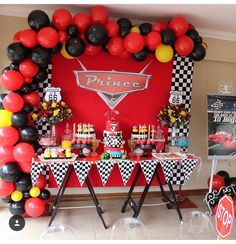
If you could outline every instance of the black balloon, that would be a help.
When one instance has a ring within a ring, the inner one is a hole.
[[[11,70],[10,66],[8,66],[4,68],[1,73],[2,74],[7,71]]]
[[[20,179],[15,183],[16,185],[16,189],[23,192],[29,191],[32,186],[31,177],[31,175],[27,173],[23,173]]]
[[[41,190],[39,197],[40,199],[44,200],[48,200],[49,199],[51,195],[49,191],[46,189],[42,189],[44,190]]]
[[[36,153],[38,152],[38,151],[41,147],[39,143],[37,142],[39,141],[36,141],[32,142],[32,145]]]
[[[37,74],[33,77],[33,81],[38,82],[42,82],[46,80],[48,76],[48,72],[47,69],[43,68],[40,68]]]
[[[25,47],[25,46],[18,42],[13,42],[15,43],[11,43],[7,48],[7,53],[8,59],[12,61],[13,62],[20,62],[28,57],[29,51],[29,49]]]
[[[34,47],[31,51],[31,57],[32,61],[33,61],[39,65],[47,66],[51,61],[51,53],[50,49],[46,49],[46,48],[39,46]]]
[[[28,192],[30,191],[25,191],[27,192],[23,192],[23,197],[25,200],[31,197],[30,193]]]
[[[197,42],[199,37],[199,33],[194,29],[189,29],[186,33],[186,35],[192,39],[195,44]]]
[[[22,110],[27,113],[31,113],[33,111],[33,107],[29,104],[28,103],[24,103],[23,109]]]
[[[107,38],[106,42],[102,45],[102,47],[103,51],[109,53],[108,46],[108,45],[110,38]]]
[[[33,82],[30,84],[32,91],[37,91],[39,88],[39,84],[37,82]]]
[[[21,176],[22,172],[18,163],[16,162],[10,162],[5,164],[1,167],[0,168],[0,178],[7,182],[14,182],[18,180]]]
[[[130,20],[126,18],[121,18],[117,20],[117,22],[120,27],[120,28],[125,27],[129,28],[130,30],[132,28],[132,24]]]
[[[197,43],[201,44],[203,41],[202,37],[200,35],[197,40]]]
[[[232,177],[229,179],[229,183],[228,186],[230,186],[234,188],[234,189],[236,193],[236,177]]]
[[[17,90],[13,92],[21,96],[23,95],[23,92],[21,90]]]
[[[3,106],[2,102],[4,98],[7,94],[0,94],[0,109],[4,109],[4,106]]]
[[[223,170],[220,171],[218,171],[217,174],[218,175],[222,176],[224,180],[225,184],[226,187],[229,183],[230,177],[229,173]]]
[[[134,53],[132,55],[133,58],[137,61],[141,62],[147,59],[148,57],[148,53],[149,53],[147,48],[145,46],[140,52]]]
[[[48,16],[44,11],[40,10],[32,10],[28,16],[28,23],[29,25],[32,29],[37,31],[44,27],[49,26],[50,26],[50,21]]]
[[[15,113],[12,116],[11,120],[12,124],[14,127],[21,128],[27,125],[28,121],[28,117],[27,113],[26,113],[23,111]]]
[[[9,210],[12,215],[21,215],[25,213],[25,207],[24,209],[25,202],[24,200],[20,200],[22,201],[14,202],[12,201],[9,205]]]
[[[7,204],[9,204],[11,201],[11,196],[6,196],[8,197],[5,197],[1,199],[2,201],[3,202]]]
[[[76,36],[78,34],[78,30],[76,26],[77,25],[69,25],[66,30],[67,34],[70,36]]]
[[[130,32],[130,28],[128,27],[121,27],[119,31],[120,36],[123,38]]]
[[[62,43],[60,42],[58,42],[52,49],[53,54],[54,53],[57,53],[61,51],[62,47]]]
[[[196,44],[194,47],[194,48],[191,54],[190,53],[190,58],[191,58],[195,61],[202,61],[200,60],[204,59],[205,55],[206,55],[206,51],[204,47],[200,44]]]
[[[65,48],[67,52],[70,56],[75,57],[79,56],[83,53],[85,49],[85,45],[82,39],[81,39],[77,37],[72,37],[68,39],[65,44]]]
[[[37,141],[38,137],[38,131],[35,127],[31,126],[25,126],[27,127],[23,127],[20,131],[20,138],[22,142],[33,143],[31,142]]]
[[[140,32],[141,34],[145,36],[150,32],[151,32],[152,26],[150,23],[143,23],[139,26]]]
[[[162,42],[163,44],[168,45],[173,45],[176,39],[175,35],[173,31],[169,29],[165,29],[161,32]]]
[[[21,88],[20,90],[22,94],[27,94],[31,92],[32,91],[31,86],[30,84],[24,84]]]
[[[10,69],[13,70],[17,70],[18,72],[19,68],[19,63],[15,63],[13,61],[10,65]]]
[[[106,30],[104,26],[99,24],[92,24],[94,25],[90,25],[85,33],[86,40],[92,45],[97,46],[101,45],[105,43],[107,37]]]

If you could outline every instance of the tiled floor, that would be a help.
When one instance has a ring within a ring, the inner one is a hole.
[[[123,215],[120,211],[124,200],[101,200],[100,202],[101,206],[104,211],[103,215],[106,223],[110,227],[106,230],[103,226],[102,223],[96,212],[96,208],[86,208],[59,210],[55,219],[52,225],[66,224],[72,227],[77,235],[78,238],[84,240],[108,240],[111,238],[112,226],[117,220],[123,217],[132,217],[132,212],[131,207],[127,206],[127,210]],[[180,239],[180,223],[176,211],[173,209],[169,210],[163,205],[156,206],[144,206],[142,209],[138,218],[146,227],[150,239],[155,240],[176,240]],[[8,226],[8,222],[10,215],[7,208],[0,208],[0,239],[39,239],[41,234],[47,227],[49,221],[49,217],[31,218],[26,218],[26,223],[25,227],[22,231],[16,232],[12,231]],[[190,198],[199,208],[181,209],[182,214],[185,221],[190,215],[192,211],[197,211],[206,212],[208,207],[202,202],[203,196],[191,196]],[[188,235],[188,239],[211,239],[216,237],[209,234],[203,236],[200,232],[201,225],[197,225],[195,231],[192,235],[192,237]],[[82,202],[63,203],[59,206],[93,206],[92,201],[80,201]],[[147,198],[144,204],[155,203],[162,203],[161,198]],[[229,239],[236,239],[236,225],[235,222]],[[123,233],[124,227],[124,225],[122,231],[123,235],[119,235],[121,240],[127,234]],[[214,228],[214,218],[212,215],[210,218]],[[68,238],[72,236],[71,232],[65,232],[69,234],[64,238]],[[60,236],[60,233],[56,233],[55,238]],[[183,238],[187,238],[185,230]],[[187,226],[189,227],[191,223],[187,221]]]

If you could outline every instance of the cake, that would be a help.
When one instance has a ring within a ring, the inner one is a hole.
[[[116,118],[116,114],[118,114],[118,111],[113,111],[112,109],[112,111],[106,114],[107,115],[106,126],[104,131],[103,132],[104,152],[102,156],[103,159],[125,159],[126,157],[126,151],[124,150],[124,146],[125,142],[123,140],[122,132],[120,128],[119,122]]]
[[[92,139],[94,139],[96,138],[95,129],[94,131],[94,126],[90,124],[79,123],[77,127],[77,132],[75,136],[76,136],[76,144],[91,144]]]

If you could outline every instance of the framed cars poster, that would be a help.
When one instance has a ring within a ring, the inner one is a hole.
[[[208,105],[208,158],[211,159],[215,156],[219,159],[236,159],[236,96],[222,95],[207,95]]]

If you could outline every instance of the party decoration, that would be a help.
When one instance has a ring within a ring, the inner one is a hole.
[[[16,127],[19,128],[21,128],[27,125],[28,121],[28,117],[26,112],[22,111],[22,112],[15,113],[12,115],[10,121],[11,119],[11,124]]]
[[[52,20],[53,24],[58,30],[65,31],[69,24],[70,25],[72,22],[72,17],[71,13],[67,10],[62,8],[63,9],[58,9],[53,13]]]
[[[48,202],[50,200],[51,194],[47,189],[43,189],[40,194],[39,197],[39,198],[45,202],[45,205],[47,201]]]
[[[66,49],[65,48],[65,43],[63,43],[62,48],[60,52],[63,57],[67,59],[74,59],[74,57],[73,57],[67,53]]]
[[[150,31],[151,33],[152,25],[149,23],[142,23],[139,27],[141,35],[146,36]]]
[[[139,33],[140,33],[140,31],[139,27],[135,26],[131,28],[130,31],[130,32]]]
[[[29,53],[29,49],[20,43],[18,42],[14,42],[16,43],[11,43],[7,48],[7,53],[8,59],[12,61],[13,62],[20,62],[26,58],[27,58],[27,57]]]
[[[42,28],[50,25],[50,21],[48,16],[44,11],[40,10],[32,10],[28,16],[28,23],[31,28],[32,29],[36,31],[40,30]]]
[[[158,61],[159,61],[163,63],[169,62],[173,57],[173,50],[171,46],[170,45],[166,45],[162,44],[158,46],[155,51],[155,55]]]
[[[165,29],[161,32],[162,42],[163,44],[168,45],[173,45],[176,39],[176,37],[173,31],[169,29]]]
[[[38,189],[43,190],[46,186],[47,182],[46,181],[46,177],[45,176],[41,174],[41,176],[40,174],[38,178],[37,178],[35,183],[34,186],[40,188]]]
[[[172,18],[169,24],[169,28],[174,32],[177,37],[181,35],[185,34],[185,33],[188,29],[188,23],[186,19],[184,17],[180,16],[176,16]]]
[[[40,101],[40,97],[37,92],[32,92],[28,94],[26,94],[23,96],[24,102],[25,102],[33,106],[33,107],[37,107],[39,105]]]
[[[178,37],[175,43],[175,49],[179,55],[184,56],[185,56],[189,55],[192,51],[194,47],[194,44],[193,40],[189,37],[185,35],[181,35],[183,36]]]
[[[21,171],[19,165],[15,162],[7,162],[9,163],[5,163],[1,168],[0,166],[0,178],[1,178],[6,182],[14,182],[18,180],[21,176]]]
[[[108,45],[108,49],[111,54],[115,56],[120,56],[123,52],[125,50],[124,43],[122,38],[118,36],[114,37],[113,37],[109,40]]]
[[[11,201],[11,196],[7,196],[5,197],[4,197],[0,200],[3,200],[1,201],[7,204],[9,204]]]
[[[88,44],[86,44],[85,53],[86,54],[92,56],[97,55],[100,51],[101,53],[102,47],[100,46],[95,46]]]
[[[106,30],[104,26],[100,24],[92,24],[94,25],[90,25],[85,33],[85,35],[87,42],[93,45],[97,46],[101,45],[105,42],[107,37],[106,32]]]
[[[120,28],[117,22],[113,21],[108,21],[110,22],[107,22],[105,26],[107,35],[110,37],[114,37],[118,35],[119,34],[119,30]]]
[[[105,25],[108,20],[108,11],[106,7],[102,6],[95,6],[91,8],[90,13],[91,22],[94,23],[98,24]]]
[[[31,59],[27,59],[23,61],[22,61],[19,66],[20,73],[24,76],[27,77],[31,77],[35,76],[38,72],[39,68],[37,64],[35,64]]]
[[[31,175],[28,173],[22,173],[22,174],[21,178],[17,181],[16,180],[15,186],[16,184],[16,189],[23,192],[27,192],[32,186],[31,179]]]
[[[10,64],[10,68],[11,70],[15,70],[18,71],[19,69],[19,63],[13,62],[11,63]]]
[[[78,34],[78,30],[76,25],[71,24],[71,25],[68,26],[66,30],[67,34],[70,36],[76,36]]]
[[[38,137],[38,132],[36,128],[32,126],[25,126],[27,127],[23,127],[20,131],[20,138],[22,142],[34,143],[32,142],[37,141]]]
[[[226,186],[228,186],[230,180],[230,176],[229,173],[223,170],[219,171],[215,174],[222,176],[220,177],[223,177],[224,181]]]
[[[65,49],[68,54],[73,57],[75,57],[79,56],[83,53],[85,49],[85,45],[82,39],[77,37],[72,37],[68,39],[65,44]]]
[[[17,190],[15,191],[11,194],[11,198],[14,202],[18,202],[22,200],[23,196],[23,193],[20,191]]]
[[[148,56],[148,50],[145,46],[140,52],[134,53],[133,52],[132,56],[135,60],[140,62],[146,60]]]
[[[37,187],[32,187],[29,192],[32,198],[33,197],[38,197],[40,194],[40,189]]]
[[[56,45],[59,40],[59,35],[57,31],[51,27],[44,27],[38,32],[37,37],[38,41],[40,45],[46,48],[52,48]]]
[[[118,25],[119,23],[120,28],[125,27],[129,29],[129,31],[132,27],[132,24],[130,20],[126,18],[121,18],[117,20]]]
[[[88,27],[91,23],[90,17],[87,14],[83,13],[79,13],[77,14],[73,17],[73,21],[72,22],[78,29],[80,33],[84,33]]]
[[[161,36],[158,32],[152,31],[153,32],[149,32],[146,37],[146,43],[149,49],[149,50],[153,51],[160,45],[162,41],[162,37]]]
[[[10,66],[8,66],[4,68],[1,73],[2,74],[7,71],[11,70]]]
[[[1,95],[0,93],[0,110],[3,109],[4,109],[4,108],[2,103],[3,99],[7,94],[2,93]]]
[[[21,215],[25,213],[25,211],[24,207],[25,203],[23,199],[22,200],[15,202],[11,202],[9,205],[9,210],[12,215]]]
[[[12,115],[13,114],[9,111],[2,109],[0,109],[0,128],[7,126],[9,126],[13,123],[11,121]]]
[[[32,61],[39,65],[48,65],[51,61],[51,54],[50,50],[40,46],[38,46],[34,47],[31,51],[31,57]]]
[[[7,127],[0,128],[0,145],[5,146],[13,146],[19,139],[19,134],[18,130],[13,127],[9,126],[5,126]]]
[[[36,46],[38,43],[37,36],[37,32],[31,29],[25,29],[20,32],[20,42],[25,46],[28,48],[32,48]]]
[[[161,22],[155,22],[152,26],[152,31],[154,31],[159,32],[159,33],[165,29],[167,29],[168,25],[168,23],[163,21],[159,21]]]
[[[212,184],[212,191],[217,190],[218,190],[222,187],[225,186],[224,178],[219,175],[213,175]],[[210,177],[208,180],[208,188],[210,185]]]
[[[231,177],[229,180],[228,185],[233,187],[235,192],[236,192],[236,177]],[[222,178],[223,178],[223,177],[222,176]]]
[[[26,113],[31,113],[33,111],[33,107],[29,104],[28,103],[24,103],[24,105],[22,111]],[[26,121],[26,123],[27,123],[27,122]]]
[[[36,198],[30,198],[26,200],[25,205],[25,211],[29,216],[34,217],[38,217],[42,215],[44,213],[45,209],[45,204],[42,199]]]
[[[21,31],[19,31],[15,33],[13,37],[13,42],[21,42],[20,37],[20,35]]]
[[[20,163],[26,163],[24,164],[31,163],[33,156],[34,158],[34,153],[35,153],[34,149],[30,144],[22,142],[23,143],[19,143],[14,147],[13,154],[13,155],[16,161]]]
[[[25,84],[21,87],[20,91],[23,96],[23,94],[27,94],[31,92],[32,92],[32,90],[30,84]]]
[[[206,50],[203,46],[202,44],[196,44],[194,47],[193,51],[190,55],[191,58],[195,61],[201,61],[203,58],[204,60],[204,58],[206,54]]]
[[[130,52],[132,53],[136,53],[142,50],[145,44],[145,40],[144,39],[141,35],[142,34],[136,33],[130,33],[125,37],[124,42],[125,48]]]
[[[52,53],[59,53],[61,51],[62,47],[62,43],[58,42],[52,49]]]
[[[59,42],[63,44],[68,38],[68,35],[66,31],[58,31],[59,37]]]
[[[14,184],[11,182],[5,182],[4,180],[0,179],[0,198],[6,197],[10,195],[12,195],[10,194],[14,191],[15,187],[14,189]]]
[[[1,77],[0,82],[3,88],[10,91],[14,91],[20,89],[22,85],[24,82],[24,77],[18,71],[14,70],[9,70],[5,72],[1,75]]]
[[[23,98],[19,95],[15,93],[11,93],[7,95],[6,95],[3,100],[3,104],[4,108],[13,113],[20,111],[23,108],[24,102]]]
[[[194,43],[197,43],[199,39],[199,32],[198,34],[197,30],[193,29],[189,29],[186,33],[186,36],[190,37]],[[202,43],[202,40],[200,40],[200,43]]]

